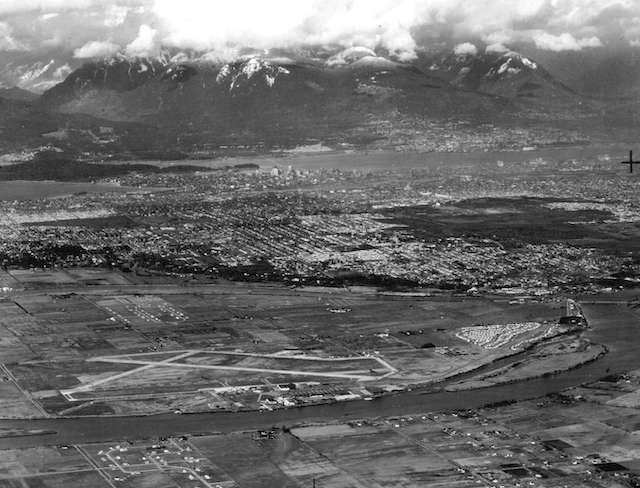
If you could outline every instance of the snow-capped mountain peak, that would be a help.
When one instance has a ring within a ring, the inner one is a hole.
[[[497,75],[515,75],[521,72],[523,70],[517,66],[513,61],[513,58],[508,57],[498,68],[494,67],[489,70],[485,75],[488,79]]]
[[[40,77],[46,72],[55,64],[55,60],[51,59],[47,64],[42,63],[38,63],[31,68],[24,71],[20,76],[19,80],[22,85],[25,85]]]
[[[0,65],[0,86],[13,87],[17,87],[39,93],[62,81],[71,69],[65,58],[60,59],[45,59],[27,63],[8,62]]]
[[[217,83],[223,85],[227,85],[230,91],[232,91],[243,83],[249,82],[251,80],[260,80],[270,87],[274,85],[279,77],[290,74],[289,70],[282,66],[277,65],[263,59],[255,57],[250,57],[244,60],[225,64],[220,70],[216,78]]]
[[[517,52],[513,51],[497,52],[492,51],[481,53],[451,53],[433,61],[428,68],[433,72],[448,73],[448,77],[453,77],[452,82],[457,85],[464,84],[470,79],[475,83],[479,79],[490,80],[496,80],[510,78],[526,72],[539,72],[539,67],[537,63]]]
[[[348,65],[358,61],[361,59],[366,57],[373,58],[377,57],[376,53],[370,48],[359,46],[353,46],[355,47],[350,47],[338,52],[326,60],[326,65],[330,67]]]
[[[242,73],[249,79],[255,74],[261,71],[264,65],[259,59],[255,58],[250,58],[245,64],[242,69]]]
[[[182,64],[178,64],[170,67],[165,70],[163,77],[165,79],[169,79],[173,81],[182,83],[186,81],[196,74],[196,69],[190,65]]]
[[[494,78],[498,77],[502,78],[517,75],[522,72],[527,70],[534,71],[538,69],[538,64],[517,52],[509,51],[499,56],[492,64],[491,68],[484,74],[485,78]]]
[[[538,65],[533,61],[519,53],[514,51],[508,51],[502,55],[500,59],[511,60],[514,62],[520,63],[524,66],[530,69],[534,70],[538,69]]]

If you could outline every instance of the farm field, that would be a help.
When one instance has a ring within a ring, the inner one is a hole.
[[[273,409],[337,401],[368,398],[419,385],[430,385],[523,351],[531,346],[573,329],[559,324],[558,320],[566,311],[566,302],[559,300],[511,301],[449,296],[431,297],[386,296],[331,288],[294,289],[271,285],[228,283],[197,284],[192,288],[170,284],[134,284],[118,272],[76,269],[65,271],[9,270],[11,276],[26,287],[0,299],[0,351],[4,352],[5,415],[12,417],[46,415],[123,415],[216,410]]]
[[[640,451],[637,446],[637,427],[640,417],[636,408],[613,405],[611,401],[640,387],[640,372],[633,371],[628,374],[609,378],[536,399],[475,409],[432,411],[411,415],[339,419],[326,422],[305,422],[266,429],[220,434],[204,430],[199,434],[139,439],[133,434],[126,439],[102,442],[0,449],[0,488],[14,488],[28,486],[47,488],[116,487],[211,488],[301,488],[309,486],[339,488],[387,487],[391,488],[500,486],[548,488],[592,486],[598,488],[616,488],[633,485],[640,477]],[[599,391],[598,398],[584,399],[581,393],[587,390]]]

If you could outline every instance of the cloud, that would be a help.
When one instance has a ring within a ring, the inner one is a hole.
[[[90,12],[97,8],[103,9],[108,8],[112,5],[133,7],[146,6],[150,4],[153,0],[109,0],[108,2],[104,0],[2,0],[0,3],[0,15],[6,16],[23,14],[33,12],[40,14],[51,12],[85,11]]]
[[[489,45],[494,44],[499,44],[503,45],[509,43],[514,40],[515,34],[513,31],[507,30],[501,30],[499,31],[492,32],[483,36],[482,40]]]
[[[157,48],[156,42],[157,32],[156,30],[145,24],[140,26],[137,37],[130,43],[126,46],[125,51],[126,55],[134,57],[137,56],[143,57],[144,56],[152,55]]]
[[[55,18],[59,16],[60,14],[56,12],[50,12],[52,13],[47,13],[40,16],[39,19],[39,20],[47,22],[45,21],[47,21]]]
[[[342,65],[349,64],[360,59],[364,57],[376,57],[376,53],[372,50],[368,48],[360,47],[352,47],[341,51],[332,56],[327,60],[326,64],[329,66],[337,66]]]
[[[454,51],[455,55],[476,55],[478,52],[478,48],[473,44],[468,42],[464,42],[455,46]]]
[[[485,52],[489,54],[492,53],[504,53],[509,51],[509,49],[501,43],[493,43],[486,46]]]
[[[125,21],[129,12],[129,8],[125,6],[111,5],[106,8],[105,14],[104,25],[111,28],[116,27],[122,25]]]
[[[81,47],[74,50],[73,57],[81,59],[90,58],[101,58],[111,56],[120,50],[120,46],[114,43],[107,41],[89,41]]]
[[[0,22],[0,51],[18,51],[26,49],[20,42],[13,37],[13,27],[5,22]]]
[[[62,11],[72,9],[86,9],[96,2],[89,0],[22,0],[18,1],[8,0],[0,2],[0,15],[12,15],[33,12],[37,12],[40,14],[47,11]]]
[[[152,10],[156,16],[162,33],[162,44],[179,47],[214,51],[236,46],[249,46],[259,49],[278,47],[322,45],[339,45],[343,47],[361,46],[369,48],[383,47],[402,59],[409,59],[415,56],[416,43],[411,31],[427,14],[430,2],[417,2],[413,0],[321,0],[273,0],[269,1],[235,0],[231,2],[209,2],[194,0],[156,0]]]
[[[559,35],[555,35],[544,32],[540,32],[533,34],[532,38],[536,46],[541,49],[553,51],[568,51],[566,50],[577,51],[587,47],[598,47],[602,46],[601,40],[594,36],[587,38],[577,39],[572,35],[568,33],[563,33]]]
[[[595,36],[591,36],[593,37],[579,39],[577,42],[582,48],[589,47],[593,48],[598,47],[602,47],[603,45],[602,41],[597,37]]]
[[[73,70],[72,69],[68,63],[65,63],[64,65],[57,68],[54,72],[54,79],[57,81],[61,81],[67,77]]]
[[[13,31],[0,31],[0,50],[28,48],[45,52],[55,45],[72,53],[97,39],[108,39],[134,56],[156,51],[162,46],[206,52],[209,58],[224,60],[247,47],[258,49],[305,47],[317,45],[345,48],[360,46],[371,49],[386,50],[402,60],[412,60],[420,49],[442,43],[457,45],[481,41],[495,49],[526,44],[549,50],[576,50],[640,39],[640,1],[634,0],[403,0],[133,0],[0,0],[0,17]],[[38,29],[33,28],[34,22],[39,20]]]

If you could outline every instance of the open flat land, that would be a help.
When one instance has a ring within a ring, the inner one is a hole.
[[[513,362],[503,367],[496,368],[486,373],[480,373],[469,378],[445,387],[450,391],[488,387],[495,385],[514,382],[534,376],[539,377],[549,376],[596,360],[607,353],[607,348],[600,344],[594,344],[588,340],[580,339],[575,336],[564,336],[546,342],[533,348],[530,355],[520,361]]]
[[[512,301],[450,296],[432,297],[387,296],[337,289],[307,287],[302,289],[270,285],[230,283],[195,284],[190,286],[132,284],[125,273],[80,269],[62,271],[7,270],[6,280],[16,282],[0,301],[0,348],[4,380],[3,415],[10,417],[127,414],[278,408],[373,397],[419,385],[430,385],[526,350],[535,345],[571,331],[579,335],[577,328],[557,322],[566,311],[565,301]],[[561,370],[574,364],[566,359]],[[541,371],[532,367],[532,377]]]
[[[615,402],[628,393],[640,390],[640,372],[634,371],[533,400],[472,410],[460,410],[388,417],[378,417],[292,425],[281,428],[220,434],[204,432],[196,435],[22,448],[0,449],[0,487],[76,488],[151,487],[174,488],[301,488],[311,486],[326,488],[511,487],[559,488],[566,487],[618,488],[636,486],[640,478],[640,451],[637,440],[640,417],[637,406],[621,406]]]

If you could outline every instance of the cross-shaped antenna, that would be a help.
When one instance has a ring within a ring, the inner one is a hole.
[[[632,173],[633,173],[633,165],[636,164],[640,164],[640,161],[634,161],[632,157],[632,152],[630,149],[629,154],[629,160],[627,161],[622,161],[621,164],[628,164],[629,166],[629,172]]]

